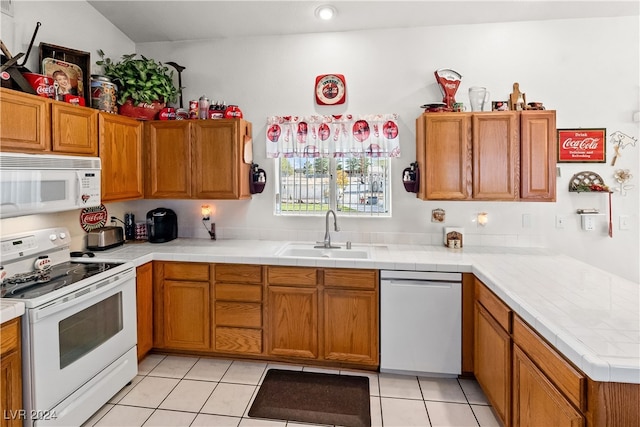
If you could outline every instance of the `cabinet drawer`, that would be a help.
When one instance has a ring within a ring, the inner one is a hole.
[[[20,326],[20,318],[16,318],[2,324],[0,328],[0,354],[5,355],[5,354],[15,350],[19,348]]]
[[[269,267],[267,275],[269,284],[275,285],[304,286],[316,286],[317,282],[317,269],[313,268],[297,267]]]
[[[512,330],[512,310],[497,297],[479,280],[475,279],[475,297],[478,302],[484,306],[487,310],[506,331],[510,333]]]
[[[256,285],[232,284],[224,283],[215,283],[215,296],[216,300],[236,301],[255,302],[262,302],[262,285]]]
[[[163,272],[164,279],[197,281],[209,281],[209,264],[197,263],[172,263],[163,263],[164,273]]]
[[[228,327],[217,327],[215,334],[215,350],[220,351],[246,353],[262,353],[262,331],[258,329],[232,328]]]
[[[228,282],[257,283],[262,283],[262,267],[259,265],[232,265],[220,264],[215,266],[215,281]]]
[[[554,385],[563,392],[572,403],[582,410],[586,410],[586,377],[578,371],[530,328],[523,320],[516,316],[513,325],[513,337],[514,341],[545,374]]]
[[[215,320],[216,325],[256,328],[260,328],[262,324],[262,308],[261,304],[257,303],[231,302],[215,302]]]
[[[345,288],[368,289],[372,290],[376,289],[378,281],[377,271],[373,270],[334,269],[326,269],[324,272],[324,283],[325,287],[338,288]]]

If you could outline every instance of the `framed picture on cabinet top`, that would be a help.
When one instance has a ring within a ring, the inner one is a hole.
[[[62,89],[60,93],[83,98],[87,106],[91,106],[90,81],[90,53],[86,52],[46,43],[40,43],[40,55],[41,73],[49,76],[53,78],[56,85]]]
[[[606,163],[606,128],[580,128],[578,129],[557,129],[558,151],[558,157],[557,161],[560,163]]]

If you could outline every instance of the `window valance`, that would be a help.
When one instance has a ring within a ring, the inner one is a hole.
[[[318,115],[306,116],[272,116],[267,119],[266,138],[266,152],[267,158],[294,157],[400,157],[398,114],[356,115],[346,114],[325,116]]]

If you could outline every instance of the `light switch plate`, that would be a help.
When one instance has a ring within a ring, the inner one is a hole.
[[[629,215],[620,215],[619,218],[619,229],[622,230],[629,230],[630,226],[630,219]]]

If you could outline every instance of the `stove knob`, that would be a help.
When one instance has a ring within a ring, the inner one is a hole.
[[[59,234],[59,238],[63,240],[66,239],[67,236],[65,232],[60,232]]]
[[[57,235],[55,234],[51,234],[49,237],[50,240],[53,241],[57,240]]]

